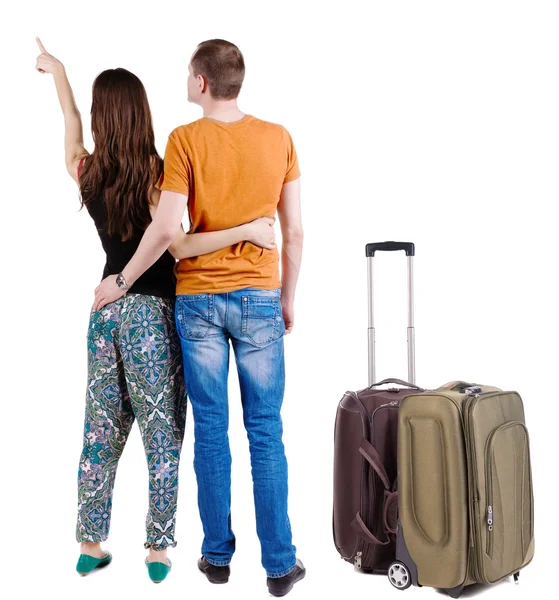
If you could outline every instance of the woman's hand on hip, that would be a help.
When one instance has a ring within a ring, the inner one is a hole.
[[[258,246],[269,249],[272,249],[276,247],[274,226],[275,219],[267,217],[261,217],[245,225],[246,231],[246,240]]]
[[[117,275],[111,275],[106,277],[95,290],[95,298],[93,306],[93,310],[100,310],[106,305],[119,299],[126,293],[125,289],[118,287],[116,283]]]

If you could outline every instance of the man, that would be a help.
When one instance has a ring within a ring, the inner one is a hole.
[[[305,574],[304,566],[296,557],[287,510],[288,488],[287,463],[283,447],[280,411],[284,393],[284,333],[291,332],[294,322],[294,300],[302,253],[303,231],[301,222],[299,168],[295,149],[287,129],[242,113],[236,103],[245,75],[244,58],[236,46],[221,39],[200,43],[189,64],[188,99],[204,108],[202,119],[175,129],[169,136],[162,180],[158,183],[162,192],[156,216],[146,231],[139,248],[118,279],[120,286],[128,286],[166,250],[180,226],[187,203],[193,233],[223,229],[263,216],[273,217],[278,212],[282,233],[282,270],[280,282],[278,251],[243,242],[203,256],[181,260],[177,268],[177,298],[175,314],[182,347],[186,384],[195,419],[195,469],[197,478],[199,508],[204,531],[200,568],[212,583],[228,582],[229,566],[236,545],[231,526],[230,501],[231,454],[229,449],[227,381],[231,341],[237,365],[244,419],[250,447],[257,526],[270,594],[283,597]],[[125,292],[117,286],[117,278],[107,278],[96,291],[98,307],[117,298]]]

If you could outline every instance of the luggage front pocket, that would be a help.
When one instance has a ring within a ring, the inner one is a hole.
[[[485,527],[486,531],[485,552],[491,564],[489,579],[493,581],[514,571],[521,567],[533,534],[532,511],[532,496],[528,433],[525,425],[519,421],[510,421],[494,429],[487,440],[485,452],[486,501],[485,514]]]

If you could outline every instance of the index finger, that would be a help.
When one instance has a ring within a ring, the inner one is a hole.
[[[44,47],[39,37],[36,37],[36,40],[39,47],[42,53],[48,54],[48,53]]]

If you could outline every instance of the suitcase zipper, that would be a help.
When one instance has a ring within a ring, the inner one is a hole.
[[[525,425],[519,421],[509,421],[496,428],[489,436],[486,445],[485,465],[487,506],[487,527],[488,531],[487,536],[486,553],[491,559],[493,555],[494,533],[493,534],[494,524],[493,499],[493,463],[491,459],[494,439],[497,433],[511,427],[520,426],[525,428]]]
[[[486,491],[487,513],[487,532],[486,553],[491,559],[493,555],[493,528],[494,524],[493,517],[493,507],[492,509],[493,500],[492,479],[493,479],[491,455],[493,436],[494,438],[494,432],[490,434],[487,443],[487,447],[485,461]]]
[[[371,424],[377,411],[381,408],[398,406],[399,402],[395,400],[394,400],[378,406],[373,412],[371,416]]]
[[[356,393],[350,391],[349,394],[354,400],[360,411],[362,416],[363,434],[364,439],[368,439],[369,435],[367,428],[369,425],[369,416],[366,408]],[[359,538],[357,542],[356,549],[354,556],[354,567],[361,570],[364,556],[365,545],[365,541]],[[367,523],[369,518],[368,507],[369,494],[362,493],[361,496],[361,501],[362,517],[365,523]],[[361,490],[369,490],[367,475],[368,470],[366,463],[363,466]],[[364,498],[365,494],[368,498]]]
[[[470,483],[470,493],[473,495],[472,502],[468,503],[470,507],[469,512],[470,549],[469,558],[471,574],[476,581],[478,581],[477,556],[475,550],[476,537],[475,516],[478,511],[478,497],[477,490],[473,490],[472,494],[472,483]],[[470,401],[477,396],[473,395],[467,398],[464,405],[464,419],[463,419],[468,470],[468,478],[470,482],[474,482],[474,471],[472,455],[473,453],[470,433],[470,429],[466,412],[468,410]]]
[[[381,409],[387,408],[391,409],[399,407],[399,401],[394,400],[378,406],[371,415],[369,423],[369,437],[372,444],[374,445],[374,419],[377,412]],[[378,478],[371,468],[369,471],[369,485],[368,489],[370,493],[367,505],[368,508],[371,504],[371,497],[375,499],[377,490],[375,482]],[[362,556],[358,563],[361,563],[369,564],[370,555],[376,551],[376,547],[370,544],[366,544],[363,548]],[[367,511],[367,519],[369,519],[369,514]]]
[[[374,423],[374,419],[377,412],[382,408],[399,408],[399,404],[401,404],[397,401],[392,401],[387,403],[386,403],[379,406],[374,410],[371,416],[370,421],[371,435],[374,431],[373,425]],[[372,439],[371,441],[374,446],[374,440]]]
[[[474,437],[471,434],[471,429],[470,424],[472,411],[476,400],[482,396],[486,397],[490,394],[501,395],[503,391],[497,391],[493,390],[485,392],[477,391],[468,395],[464,404],[464,423],[467,457],[469,467],[471,475],[470,480],[470,487],[473,498],[473,503],[470,503],[470,535],[472,536],[470,542],[470,547],[473,547],[473,559],[471,562],[473,576],[479,583],[488,583],[485,579],[482,574],[483,567],[479,552],[482,538],[480,521],[479,516],[479,503],[477,463],[475,459],[476,454]],[[493,526],[493,520],[491,516],[491,526]]]
[[[478,506],[479,499],[477,489],[474,485],[476,474],[476,469],[475,462],[473,458],[474,453],[472,437],[470,434],[469,413],[471,404],[480,394],[469,394],[466,399],[463,407],[464,419],[463,419],[468,470],[468,478],[470,482],[470,492],[473,497],[470,503],[469,519],[470,539],[470,548],[472,549],[470,563],[471,571],[474,578],[479,581],[477,557],[475,550],[477,536],[476,515],[479,509]]]
[[[490,504],[487,509],[487,528],[488,526],[487,543],[486,552],[488,556],[492,557],[493,551],[493,510]]]
[[[364,427],[364,439],[370,439],[375,414],[381,408],[396,408],[400,405],[398,401],[391,401],[381,405],[376,408],[369,419],[367,410],[355,392],[348,392],[357,404],[362,415]],[[367,490],[367,494],[363,494],[362,511],[362,518],[367,525],[370,519],[369,508],[371,501],[371,496],[374,496],[375,492],[374,475],[368,478],[369,469],[366,463],[364,467],[362,483],[362,489]],[[354,558],[354,565],[356,569],[362,569],[363,563],[367,561],[370,553],[368,551],[371,546],[364,541],[360,539],[357,544],[356,551]],[[366,425],[369,425],[369,431],[366,430]],[[371,548],[372,552],[375,549]]]

